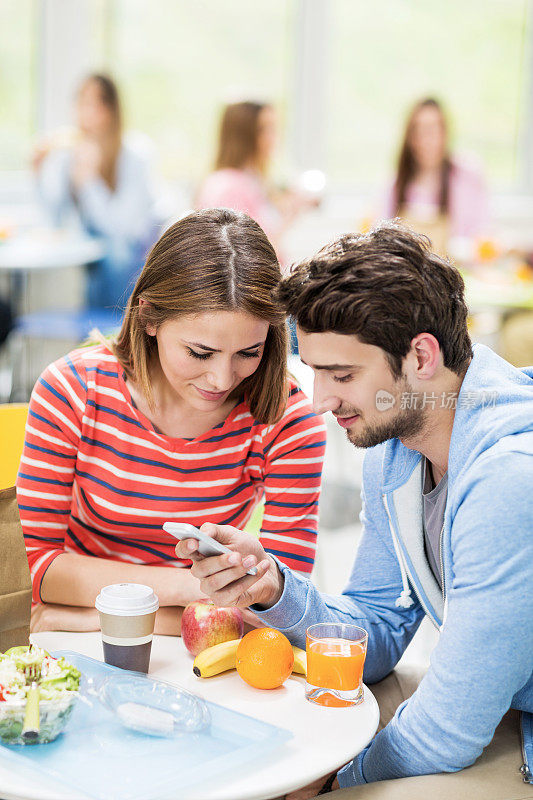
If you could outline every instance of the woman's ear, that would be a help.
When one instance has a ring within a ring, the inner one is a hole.
[[[146,311],[151,304],[147,301],[141,297],[139,299],[139,308],[141,321],[143,317],[143,311]],[[156,326],[152,324],[148,324],[145,328],[147,335],[151,336],[155,336],[157,331]]]

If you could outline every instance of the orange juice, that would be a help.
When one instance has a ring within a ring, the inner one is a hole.
[[[307,651],[307,679],[309,683],[315,686],[343,691],[355,690],[359,687],[362,677],[365,658],[365,648],[359,643],[355,643],[342,639],[331,638],[310,642]]]
[[[368,635],[364,629],[350,624],[336,623],[319,623],[309,627],[307,631],[306,649],[307,655],[306,698],[310,701],[325,706],[338,707],[355,705],[363,701],[363,686],[362,681]]]

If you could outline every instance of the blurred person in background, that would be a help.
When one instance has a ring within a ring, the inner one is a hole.
[[[317,203],[304,194],[293,190],[274,190],[269,184],[267,177],[277,139],[277,124],[275,110],[270,104],[248,101],[228,104],[222,113],[214,171],[203,182],[195,202],[195,208],[226,207],[245,212],[259,223],[274,246],[283,268],[284,260],[282,249],[283,235],[303,210]]]
[[[113,307],[122,303],[142,266],[147,249],[155,239],[155,222],[147,159],[124,141],[120,99],[116,83],[107,75],[92,74],[82,82],[76,97],[76,129],[66,135],[57,134],[39,146],[34,155],[33,162],[40,198],[53,225],[64,227],[77,220],[86,233],[104,239],[106,254],[102,260],[89,266],[86,299],[90,307]]]
[[[428,98],[417,102],[408,117],[399,155],[395,179],[386,196],[382,217],[387,218],[399,217],[417,232],[427,235],[433,243],[434,249],[441,253],[446,253],[451,237],[472,239],[486,233],[488,218],[488,197],[485,182],[479,171],[450,153],[448,126],[443,108],[437,100]]]

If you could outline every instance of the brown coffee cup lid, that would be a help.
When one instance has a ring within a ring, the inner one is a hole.
[[[159,607],[158,597],[150,586],[132,583],[121,583],[107,586],[102,588],[95,602],[96,609],[100,612],[113,615],[124,616],[136,616],[155,612]]]

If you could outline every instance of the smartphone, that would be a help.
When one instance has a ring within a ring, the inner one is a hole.
[[[167,533],[180,540],[193,538],[199,542],[198,552],[205,557],[215,556],[233,552],[231,549],[201,531],[195,527],[187,523],[165,522],[163,528]],[[253,567],[248,570],[246,574],[253,576],[257,575],[257,567]]]

